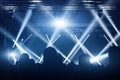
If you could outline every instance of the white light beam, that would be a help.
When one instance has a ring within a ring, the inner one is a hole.
[[[93,15],[98,21],[101,26],[106,33],[113,42],[115,45],[115,46],[119,46],[118,45],[114,39],[113,38],[111,34],[104,23],[103,22],[100,18],[95,11],[96,10],[91,10]]]
[[[22,24],[18,34],[16,39],[15,42],[17,42],[21,35],[27,24],[32,14],[32,10],[30,9],[28,9],[26,14],[25,17],[25,18]],[[13,47],[14,49],[15,44],[14,42]]]
[[[113,27],[117,33],[118,34],[120,35],[120,33],[113,21],[109,16],[108,12],[105,10],[103,10],[103,12],[106,17]]]

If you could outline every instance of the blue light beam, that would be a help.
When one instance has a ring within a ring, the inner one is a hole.
[[[103,35],[107,41],[109,44],[110,42],[106,35]],[[111,46],[113,46],[112,43]]]
[[[32,14],[32,10],[30,9],[27,10],[27,11],[24,19],[20,29],[16,39],[15,42],[17,42],[21,35],[27,24]],[[14,42],[13,47],[14,49],[15,44]]]
[[[120,35],[120,33],[113,21],[109,16],[108,12],[105,10],[103,10],[103,12],[106,17],[113,27],[117,33],[118,34]]]
[[[93,15],[98,21],[102,28],[106,33],[113,42],[115,46],[119,46],[118,45],[116,42],[113,38],[111,34],[104,23],[103,22],[97,14],[98,13],[94,10],[91,10],[91,11]]]
[[[76,39],[74,38],[74,35],[72,34],[69,31],[67,31],[67,34],[70,35],[71,39],[76,42],[76,44],[71,51],[73,51],[74,52],[75,49],[79,46],[81,47],[81,49],[83,49],[90,57],[94,58],[94,57],[91,52],[80,42],[80,39],[79,42],[78,41],[76,41]],[[63,61],[63,63],[66,63],[68,59],[68,56],[67,56],[67,58]],[[99,61],[97,61],[98,64],[101,65],[101,63]],[[73,53],[71,53],[72,55]],[[68,55],[70,55],[69,53]],[[76,47],[76,48],[75,48]],[[75,49],[74,48],[75,48]]]
[[[90,58],[90,63],[92,64],[96,63],[97,59],[99,61],[105,60],[104,59],[108,58],[108,53],[104,54],[98,57],[97,55],[95,58]]]
[[[113,42],[113,41],[110,41],[100,52],[97,56],[99,56],[103,54],[111,45]],[[120,37],[120,35],[118,34],[114,37],[114,41],[115,40],[117,41]]]

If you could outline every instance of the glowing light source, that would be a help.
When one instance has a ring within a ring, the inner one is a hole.
[[[43,2],[41,0],[31,0],[30,2],[36,3]]]
[[[98,55],[99,56],[105,52],[111,45],[113,42],[114,41],[110,41],[100,52]],[[120,35],[118,33],[114,38],[115,42],[116,41],[120,38]]]
[[[11,52],[13,53],[9,53],[8,56],[9,59],[10,57],[13,61],[13,64],[15,64],[17,60],[17,53]]]
[[[16,57],[16,53],[11,53],[10,52],[9,57]]]
[[[68,21],[66,19],[62,18],[58,18],[54,19],[54,20],[52,24],[52,26],[54,26],[58,28],[63,28],[68,27]]]
[[[93,63],[91,64],[98,62],[96,61],[101,61],[108,57],[108,53],[105,54],[100,56],[93,57],[95,58],[90,58],[90,63]]]

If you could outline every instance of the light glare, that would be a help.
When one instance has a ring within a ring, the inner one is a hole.
[[[53,22],[53,26],[57,27],[58,28],[63,28],[68,27],[68,21],[66,19],[60,18],[61,19],[56,18]]]
[[[90,58],[90,63],[93,63],[91,64],[98,62],[96,61],[101,61],[107,58],[108,58],[108,53],[105,54],[100,56],[93,57],[95,58]]]

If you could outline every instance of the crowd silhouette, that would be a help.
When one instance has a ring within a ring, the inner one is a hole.
[[[8,59],[7,61],[3,55],[0,56],[0,80],[86,80],[90,79],[95,80],[99,79],[103,80],[108,79],[115,80],[119,80],[120,66],[120,48],[115,46],[112,46],[109,50],[109,65],[105,66],[107,67],[97,65],[93,65],[89,63],[89,57],[85,54],[79,56],[79,65],[75,65],[75,64],[71,62],[71,63],[67,65],[63,64],[63,59],[55,49],[51,47],[46,48],[43,53],[44,57],[43,60],[44,60],[43,64],[34,63],[36,62],[32,59],[30,59],[28,54],[26,53],[24,53],[20,56],[19,61],[16,62],[16,65],[13,65],[9,64]]]

